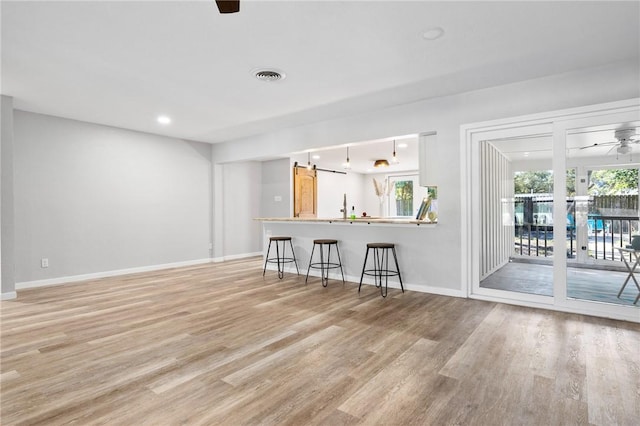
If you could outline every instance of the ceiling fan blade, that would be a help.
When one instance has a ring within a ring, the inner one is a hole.
[[[601,146],[605,146],[616,145],[620,143],[621,142],[618,141],[614,142],[596,143],[583,147],[580,148],[580,150],[596,147]]]
[[[240,6],[240,0],[215,0],[220,13],[223,14],[234,13],[239,12]]]
[[[615,145],[613,146],[607,151],[606,155],[608,155],[615,149],[619,148],[620,147],[616,147]]]

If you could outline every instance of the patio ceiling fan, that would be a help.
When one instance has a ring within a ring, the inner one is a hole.
[[[632,129],[620,129],[615,131],[614,136],[616,141],[597,143],[580,148],[582,150],[596,147],[607,146],[611,146],[611,149],[607,153],[607,154],[616,149],[616,152],[623,155],[631,152],[633,146],[640,144],[640,135],[636,133],[636,129],[630,128]]]
[[[240,0],[215,0],[220,13],[222,14],[226,14],[239,12],[240,4]]]

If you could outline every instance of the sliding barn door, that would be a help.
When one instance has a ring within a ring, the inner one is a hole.
[[[293,173],[294,175],[294,217],[305,218],[317,218],[317,172],[314,168],[310,170],[306,168],[294,167]]]

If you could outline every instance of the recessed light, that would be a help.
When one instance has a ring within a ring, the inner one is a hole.
[[[398,146],[398,148],[407,148],[408,146],[408,144],[406,143],[399,143]]]
[[[529,152],[524,152],[524,156],[527,157],[525,156],[529,156]]]
[[[157,122],[161,124],[166,125],[171,123],[171,118],[167,116],[163,115],[157,117]]]
[[[422,33],[422,37],[426,40],[432,41],[441,38],[444,34],[444,30],[440,27],[434,27],[426,30]]]
[[[316,160],[320,159],[320,156],[316,154],[317,155],[313,155],[312,157],[315,161]]]

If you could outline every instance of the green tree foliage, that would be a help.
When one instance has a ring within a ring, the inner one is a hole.
[[[429,198],[432,199],[436,199],[438,198],[437,191],[437,186],[427,186],[427,190]]]
[[[574,168],[570,168],[572,169],[567,169],[566,173],[566,177],[567,195],[568,196],[570,197],[575,196],[576,190],[575,192],[576,182],[576,169]]]
[[[413,181],[399,181],[395,183],[395,200],[413,200]]]
[[[516,194],[543,193],[549,193],[553,192],[553,175],[552,171],[529,171],[525,172],[516,172],[514,175],[514,189]]]
[[[411,216],[413,213],[413,181],[399,181],[395,183],[395,193],[397,216]]]
[[[515,172],[514,177],[514,188],[515,194],[546,193],[553,193],[553,172],[549,170],[546,171],[537,171]],[[569,196],[575,195],[575,169],[568,169],[566,174],[567,194]]]
[[[589,195],[613,195],[634,194],[638,194],[638,169],[605,169],[603,170],[596,170],[590,173],[588,191]]]

